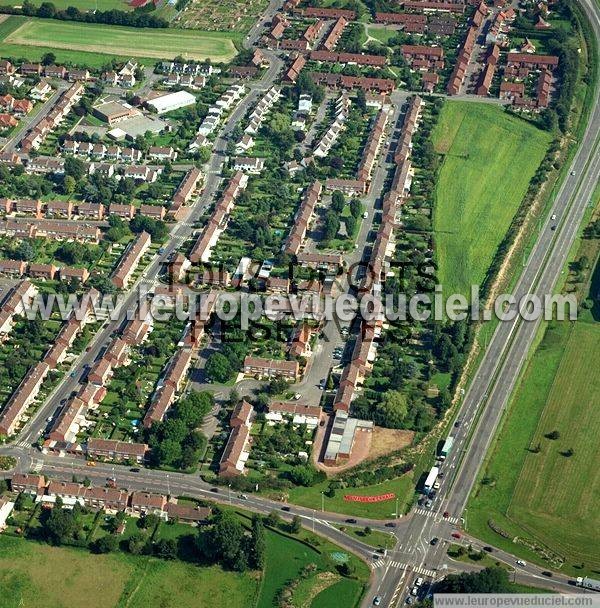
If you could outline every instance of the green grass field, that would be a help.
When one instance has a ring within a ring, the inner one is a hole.
[[[98,68],[114,57],[123,58],[135,57],[153,64],[158,59],[171,59],[179,55],[196,60],[210,59],[216,62],[229,62],[237,53],[234,42],[239,35],[219,32],[206,32],[197,30],[147,29],[37,19],[12,16],[0,24],[0,51],[3,57],[21,57],[36,61],[46,52],[53,52],[59,62],[69,62]]]
[[[324,496],[324,510],[344,514],[377,519],[391,519],[396,509],[396,499],[373,503],[366,503],[347,501],[343,499],[345,494],[366,496],[371,495],[378,495],[393,492],[399,497],[399,513],[404,513],[408,504],[412,502],[414,494],[414,480],[412,474],[408,473],[402,477],[378,484],[370,486],[337,490],[333,497]],[[294,487],[289,492],[289,502],[317,510],[321,510],[321,492],[326,491],[328,487],[328,481],[311,487]]]
[[[467,295],[470,291],[470,285],[482,283],[497,250],[527,190],[529,182],[544,156],[551,136],[522,120],[508,115],[499,106],[468,102],[446,101],[433,134],[435,150],[444,155],[437,185],[434,220],[439,268],[438,276],[446,294],[461,293]]]
[[[529,364],[513,399],[509,416],[504,425],[484,475],[488,481],[487,485],[480,484],[469,505],[467,525],[470,532],[490,541],[514,547],[510,541],[503,539],[489,528],[488,519],[492,520],[509,533],[537,541],[565,559],[565,571],[575,573],[599,571],[600,557],[597,549],[600,544],[600,471],[597,465],[597,438],[600,431],[600,410],[598,406],[600,378],[595,371],[600,365],[600,323],[581,319],[573,323],[554,323],[550,325]],[[544,436],[556,430],[561,435],[556,441]],[[563,455],[570,447],[575,451],[571,456]]]
[[[201,568],[181,562],[168,562],[152,558],[134,557],[122,554],[106,555],[94,555],[85,550],[53,547],[0,535],[0,608],[53,606],[57,608],[106,608],[117,607],[140,608],[150,606],[193,608],[200,606],[227,606],[245,608],[252,605],[257,591],[257,580],[249,576],[226,572],[218,568]]]
[[[77,7],[82,12],[94,10],[104,11],[111,10],[117,10],[128,11],[132,10],[129,4],[126,0],[52,0],[52,4],[59,10],[63,10],[71,6]],[[20,7],[22,4],[22,0],[0,0],[0,6]],[[34,5],[38,6],[42,4],[44,0],[30,0]]]

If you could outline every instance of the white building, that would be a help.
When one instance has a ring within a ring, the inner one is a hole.
[[[156,110],[159,115],[192,105],[196,104],[196,97],[187,91],[177,91],[175,92],[166,94],[148,101],[147,105]]]

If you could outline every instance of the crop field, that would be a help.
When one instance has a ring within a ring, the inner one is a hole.
[[[600,431],[600,410],[597,406],[600,392],[600,377],[591,371],[600,367],[600,323],[581,319],[576,322],[551,323],[533,357],[515,394],[509,415],[484,474],[485,484],[480,485],[470,504],[468,522],[469,531],[493,542],[506,542],[488,527],[490,519],[510,534],[537,541],[565,559],[565,570],[574,573],[579,571],[594,572],[600,568],[600,512],[597,507],[600,500],[600,471],[597,466],[597,438]],[[555,439],[550,437],[554,431],[559,432]]]
[[[444,286],[444,294],[462,293],[468,295],[472,284],[480,285],[484,280],[499,245],[503,239],[550,142],[551,136],[519,118],[509,116],[501,108],[494,105],[466,102],[446,101],[433,134],[435,150],[444,156],[436,189],[434,220],[440,283]]]
[[[55,53],[58,61],[67,61],[91,65],[101,65],[114,56],[123,57],[135,57],[152,61],[159,59],[171,59],[179,55],[190,59],[199,60],[210,59],[215,62],[227,62],[235,56],[236,50],[233,40],[234,36],[218,32],[205,32],[194,30],[153,29],[131,28],[98,24],[93,24],[33,19],[12,16],[0,25],[0,37],[3,56],[25,57],[31,59],[39,58],[43,53],[50,51]],[[100,62],[93,60],[94,56],[100,57]]]
[[[52,0],[52,4],[59,10],[64,10],[69,7],[73,6],[84,12],[96,10],[102,11],[115,10],[129,11],[133,9],[126,0]],[[22,0],[0,0],[0,6],[5,6],[18,7],[22,5]],[[31,0],[32,4],[39,7],[45,0]]]

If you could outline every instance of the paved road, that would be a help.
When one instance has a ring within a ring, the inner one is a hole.
[[[431,510],[417,509],[398,547],[398,562],[430,569],[433,577],[445,572],[446,548],[443,542],[433,546],[429,543],[433,538],[448,539],[457,527],[442,516],[447,511],[452,521],[459,524],[472,488],[539,326],[539,321],[528,322],[517,319],[499,324],[465,396],[458,415],[459,427],[454,429],[455,441],[452,455],[443,465],[444,477]],[[552,294],[595,188],[600,174],[600,156],[597,149],[600,126],[600,104],[596,90],[596,103],[568,176],[558,193],[548,218],[542,227],[536,244],[526,263],[521,276],[513,292],[518,301],[524,294]],[[397,593],[402,583],[402,568],[398,567],[390,570],[374,593],[383,596],[383,606],[394,606],[403,593]],[[596,38],[600,39],[600,8],[590,0],[583,0],[582,4],[592,23]],[[529,564],[519,575],[537,580],[540,576],[540,568]],[[553,583],[567,585],[567,577],[555,575]],[[514,565],[514,555],[507,558]]]

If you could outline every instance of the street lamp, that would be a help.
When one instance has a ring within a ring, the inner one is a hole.
[[[321,495],[321,511],[324,512],[324,493],[322,490]]]

